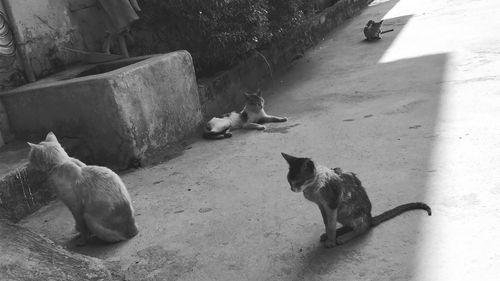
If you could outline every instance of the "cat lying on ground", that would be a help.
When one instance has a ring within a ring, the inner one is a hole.
[[[204,129],[203,136],[208,139],[220,139],[227,138],[232,136],[231,131],[243,128],[248,129],[264,130],[266,128],[262,123],[275,122],[286,122],[288,118],[268,115],[264,110],[264,101],[260,89],[255,93],[251,94],[245,93],[246,101],[244,108],[240,113],[235,112],[227,113],[220,117],[215,117],[208,121]]]
[[[383,20],[379,21],[381,22],[376,22],[372,20],[369,20],[363,30],[366,40],[371,41],[381,39],[380,34],[381,34],[393,31],[394,29],[387,30],[383,31],[381,31],[381,26],[383,22]]]
[[[320,241],[325,243],[325,247],[331,247],[345,243],[354,238],[366,232],[373,227],[402,213],[410,210],[419,209],[427,211],[428,215],[431,216],[431,208],[424,203],[419,202],[404,204],[387,211],[377,216],[372,217],[371,212],[371,203],[365,190],[360,181],[354,173],[345,173],[339,168],[331,169],[320,165],[316,165],[310,158],[299,158],[283,153],[281,154],[289,164],[289,170],[287,178],[293,192],[303,192],[305,198],[317,204],[321,212],[326,229],[326,233],[321,236]],[[337,222],[343,225],[340,229],[336,229]]]
[[[74,218],[79,235],[76,240],[76,244],[80,246],[86,244],[92,235],[106,242],[116,242],[132,238],[137,235],[138,231],[134,216],[134,212],[129,193],[119,176],[108,168],[99,166],[88,166],[77,159],[69,157],[53,133],[49,133],[44,141],[37,144],[28,143],[31,148],[29,155],[29,168],[48,173],[50,182],[54,186],[58,196],[71,212]]]

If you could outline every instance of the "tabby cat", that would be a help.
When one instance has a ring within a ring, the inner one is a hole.
[[[366,232],[371,228],[404,212],[416,209],[423,209],[431,216],[431,208],[424,203],[419,202],[404,204],[387,211],[377,216],[372,217],[371,212],[371,203],[365,190],[360,181],[354,173],[344,172],[339,168],[331,169],[320,165],[316,165],[310,158],[299,158],[283,153],[281,154],[289,164],[289,170],[287,178],[293,192],[303,192],[305,198],[317,204],[321,212],[325,226],[327,232],[321,235],[320,241],[325,243],[325,247],[331,247],[345,243],[354,238]],[[343,225],[340,229],[336,229],[337,222]]]
[[[393,31],[393,29],[382,31],[381,30],[381,26],[383,22],[383,20],[379,21],[381,22],[376,22],[372,20],[369,20],[363,30],[365,36],[368,41],[371,41],[381,39],[380,34],[381,34]]]
[[[28,143],[31,148],[29,154],[29,168],[48,173],[49,179],[61,200],[70,210],[76,223],[76,229],[80,233],[76,240],[76,244],[80,246],[86,244],[92,235],[106,242],[116,242],[132,238],[138,233],[130,196],[125,186],[119,176],[108,168],[99,166],[88,166],[76,159],[69,157],[52,132],[47,135],[45,140],[37,144]]]
[[[232,112],[219,117],[215,117],[208,121],[206,127],[205,127],[203,136],[208,139],[220,139],[227,138],[232,136],[231,131],[242,128],[247,129],[265,130],[266,127],[262,123],[273,122],[286,122],[288,118],[268,115],[264,110],[264,101],[260,89],[255,93],[249,94],[245,92],[246,103],[243,109],[240,113]]]

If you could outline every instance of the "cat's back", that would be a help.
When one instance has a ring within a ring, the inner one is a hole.
[[[130,197],[124,184],[120,177],[112,170],[106,167],[89,165],[82,168],[81,177],[78,184],[83,194],[82,194],[87,200],[94,201],[104,200],[109,201],[130,201]]]
[[[350,172],[344,172],[339,168],[335,168],[334,171],[339,177],[341,181],[340,185],[341,187],[341,194],[340,199],[341,205],[343,205],[347,208],[346,211],[350,213],[356,210],[365,213],[371,213],[371,203],[365,189],[362,184],[358,177],[354,173]]]

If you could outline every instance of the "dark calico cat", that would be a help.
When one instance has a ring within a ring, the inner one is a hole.
[[[365,36],[368,41],[371,41],[381,39],[380,34],[381,34],[393,31],[393,29],[382,31],[381,30],[381,26],[383,22],[383,20],[379,21],[381,22],[376,22],[372,20],[369,20],[363,30]]]
[[[231,137],[231,130],[242,129],[240,128],[249,129],[263,130],[266,128],[262,123],[275,122],[287,122],[287,117],[280,117],[269,115],[264,111],[264,101],[260,89],[255,93],[251,94],[245,93],[246,101],[244,108],[240,113],[232,112],[219,117],[215,117],[208,121],[206,127],[205,127],[203,136],[208,139],[219,139]]]
[[[31,148],[29,155],[29,167],[33,169],[48,173],[50,182],[57,192],[58,196],[71,212],[74,218],[77,230],[80,234],[76,241],[77,245],[84,245],[93,235],[106,242],[116,242],[132,238],[138,233],[130,196],[124,184],[118,175],[106,167],[96,166],[89,166],[74,158],[69,157],[53,133],[49,133],[44,141],[37,144],[28,143]]]
[[[316,164],[309,158],[298,158],[282,153],[282,155],[289,164],[289,170],[287,178],[293,192],[303,192],[305,198],[317,204],[321,212],[326,229],[326,233],[321,236],[320,241],[325,243],[325,247],[331,247],[345,243],[354,238],[366,232],[371,228],[404,212],[416,209],[423,209],[431,216],[431,209],[428,205],[419,202],[404,204],[387,211],[377,216],[372,217],[371,212],[371,203],[365,190],[360,181],[354,173],[344,172],[339,168],[332,169]],[[343,225],[340,229],[336,229],[337,222]]]

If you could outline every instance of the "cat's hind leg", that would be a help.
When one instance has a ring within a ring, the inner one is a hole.
[[[96,237],[103,241],[112,243],[122,241],[127,239],[123,234],[117,231],[106,226],[105,223],[97,218],[87,214],[85,214],[85,219],[90,230]]]
[[[338,237],[343,235],[349,232],[353,231],[354,230],[350,227],[346,226],[342,226],[342,227],[336,229],[336,237]],[[328,238],[327,233],[323,233],[320,237],[320,242],[323,242],[327,240]]]
[[[113,211],[109,212],[105,211],[110,209],[105,206],[97,206],[93,208],[93,210],[84,214],[85,221],[91,233],[98,237],[101,240],[112,243],[130,239],[139,233],[133,215],[132,207],[126,202],[121,202],[111,207]]]
[[[353,230],[347,233],[336,238],[336,243],[337,245],[341,245],[346,243],[351,240],[365,233],[370,229],[370,225],[368,221],[363,218],[358,218],[353,221]]]

